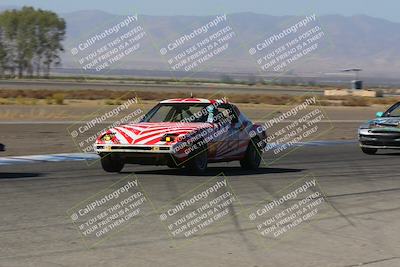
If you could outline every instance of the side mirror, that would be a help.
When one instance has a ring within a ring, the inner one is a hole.
[[[377,112],[376,115],[377,118],[379,118],[383,116],[384,114],[384,112]]]

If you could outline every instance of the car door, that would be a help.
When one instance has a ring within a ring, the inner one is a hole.
[[[215,108],[214,113],[214,118],[213,122],[214,126],[213,137],[213,144],[209,145],[210,153],[211,157],[216,160],[227,159],[237,156],[237,151],[239,147],[239,137],[240,125],[231,119],[235,117],[231,106],[227,104],[219,106]]]

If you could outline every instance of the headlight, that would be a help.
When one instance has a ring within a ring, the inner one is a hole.
[[[115,134],[111,133],[107,133],[109,134],[104,134],[101,139],[101,140],[105,141],[109,141],[113,138]]]
[[[173,142],[177,136],[176,134],[168,134],[164,135],[161,139],[161,141],[169,142]]]

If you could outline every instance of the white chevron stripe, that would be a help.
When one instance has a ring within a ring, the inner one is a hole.
[[[117,129],[123,132],[131,138],[133,139],[133,141],[137,138],[137,134],[136,136],[133,132],[126,129],[122,127],[114,127]]]
[[[162,131],[160,131],[152,132],[148,134],[140,136],[141,137],[150,136],[147,138],[142,140],[137,143],[140,144],[144,144],[148,143],[148,142],[161,137],[165,134],[168,133],[174,134],[172,133],[178,133],[183,131],[187,131],[189,129],[178,129],[174,130],[166,129]],[[154,135],[152,134],[156,134],[158,135],[151,136],[149,135]]]
[[[124,144],[128,144],[129,143],[127,139],[120,133],[116,130],[112,131],[115,133],[115,137],[120,141],[120,143]]]

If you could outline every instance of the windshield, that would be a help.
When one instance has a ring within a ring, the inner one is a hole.
[[[212,122],[212,106],[206,103],[202,104],[184,103],[166,103],[164,104],[159,104],[149,111],[146,115],[142,121],[145,122]]]
[[[400,117],[400,102],[398,103],[397,103],[391,107],[384,113],[383,117]]]

